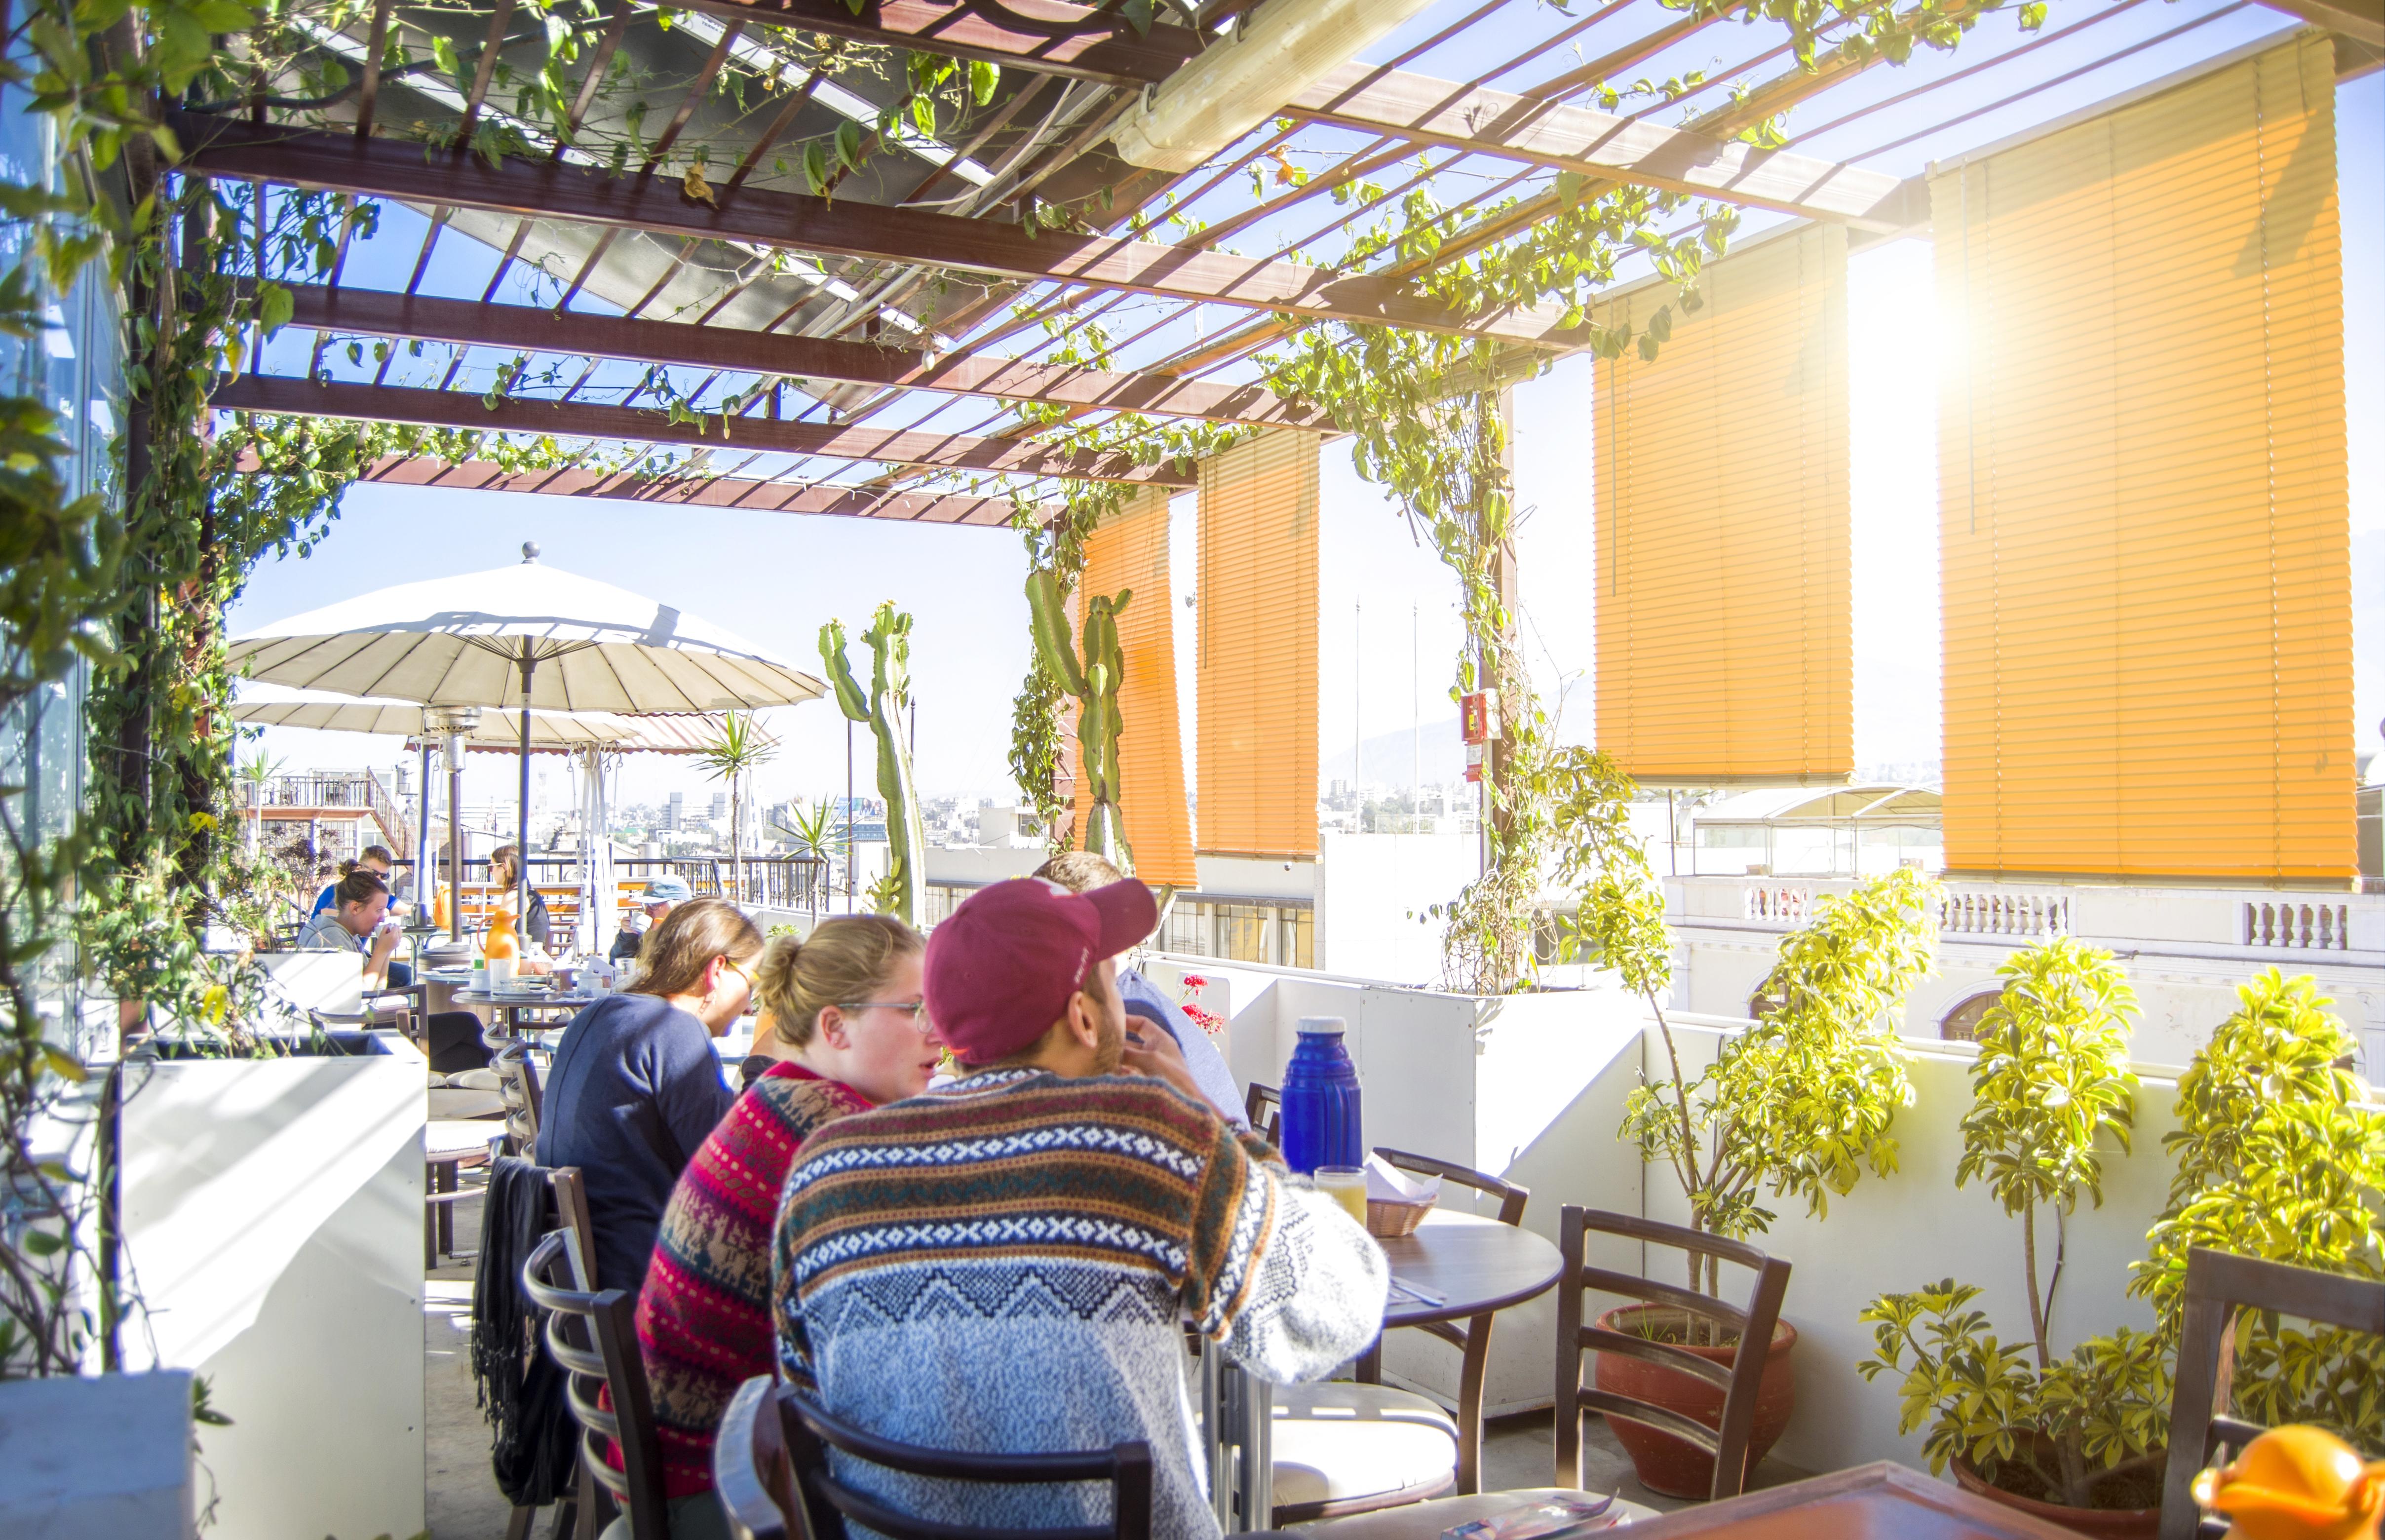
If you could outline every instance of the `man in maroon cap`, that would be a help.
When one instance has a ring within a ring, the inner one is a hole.
[[[1380,1330],[1389,1277],[1381,1250],[1344,1211],[1287,1171],[1264,1142],[1230,1128],[1201,1097],[1179,1059],[1129,1047],[1114,959],[1152,932],[1158,917],[1149,889],[1131,880],[1078,894],[1036,878],[980,889],[930,934],[925,961],[926,1009],[968,1072],[946,1088],[825,1126],[806,1142],[789,1179],[777,1226],[773,1284],[782,1372],[832,1412],[892,1439],[943,1449],[993,1452],[1093,1450],[1132,1438],[1149,1444],[1154,1463],[1153,1534],[1162,1540],[1216,1536],[1186,1380],[1181,1322],[1187,1320],[1266,1381],[1315,1380],[1365,1348]],[[981,1526],[1062,1526],[1106,1521],[1108,1489],[1093,1483],[1010,1488],[934,1482],[841,1461],[840,1475],[910,1516]]]

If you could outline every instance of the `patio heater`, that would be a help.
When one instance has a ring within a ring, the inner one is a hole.
[[[427,866],[428,812],[428,737],[435,732],[443,736],[442,751],[448,771],[449,872],[450,917],[449,942],[462,942],[461,894],[464,845],[461,814],[461,794],[466,736],[477,728],[482,712],[481,707],[434,705],[424,707],[424,731],[425,772],[423,826]]]

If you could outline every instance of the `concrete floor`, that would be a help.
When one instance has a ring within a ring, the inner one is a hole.
[[[503,1540],[511,1511],[490,1472],[490,1428],[477,1405],[468,1356],[473,1266],[469,1260],[447,1263],[427,1279],[425,1317],[426,1519],[431,1540]],[[1545,1486],[1553,1482],[1553,1416],[1543,1410],[1494,1420],[1486,1427],[1483,1460],[1484,1487],[1489,1490]],[[1651,1493],[1633,1478],[1630,1463],[1602,1420],[1592,1418],[1584,1430],[1584,1484],[1592,1491],[1612,1491],[1623,1497],[1664,1511],[1685,1506],[1678,1500]],[[477,1244],[481,1206],[476,1198],[456,1204],[456,1243],[469,1248]],[[1754,1484],[1768,1487],[1806,1474],[1776,1459],[1767,1459]],[[534,1533],[544,1537],[550,1523],[543,1514]]]

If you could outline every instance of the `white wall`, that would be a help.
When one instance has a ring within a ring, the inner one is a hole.
[[[202,1430],[202,1502],[209,1477],[221,1501],[211,1540],[289,1540],[289,1536],[415,1534],[423,1528],[422,1234],[426,1081],[422,1058],[394,1034],[379,1034],[393,1051],[366,1058],[128,1061],[119,1126],[126,1268],[152,1309],[124,1328],[130,1366],[187,1368],[210,1380],[212,1403],[233,1425]]]
[[[1480,838],[1474,834],[1354,834],[1329,831],[1323,835],[1324,859],[1316,921],[1317,965],[1339,974],[1421,986],[1440,980],[1442,926],[1417,919],[1429,906],[1449,902],[1480,874]]]

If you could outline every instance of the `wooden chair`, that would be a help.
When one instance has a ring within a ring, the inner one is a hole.
[[[1555,1403],[1555,1482],[1560,1486],[1580,1486],[1581,1414],[1592,1410],[1661,1430],[1715,1455],[1711,1497],[1733,1497],[1744,1489],[1756,1399],[1792,1265],[1742,1243],[1642,1218],[1567,1205],[1561,1211]],[[1757,1274],[1746,1310],[1691,1289],[1586,1265],[1585,1243],[1591,1233],[1607,1234],[1729,1261]],[[1592,1289],[1628,1298],[1671,1306],[1736,1331],[1743,1346],[1729,1368],[1663,1342],[1583,1324],[1582,1294]],[[1720,1387],[1726,1393],[1717,1429],[1676,1411],[1582,1383],[1581,1355],[1586,1350],[1617,1354],[1661,1365]]]
[[[573,1237],[565,1230],[544,1236],[523,1267],[523,1285],[534,1304],[547,1312],[546,1346],[551,1358],[568,1373],[567,1402],[581,1431],[581,1467],[628,1517],[630,1540],[669,1540],[661,1455],[647,1382],[634,1334],[635,1297],[619,1289],[590,1293],[556,1281],[573,1265],[567,1252]],[[621,1449],[622,1470],[615,1471],[605,1459],[608,1441]]]
[[[531,1044],[512,1041],[493,1054],[489,1068],[497,1078],[499,1093],[503,1099],[505,1133],[509,1152],[532,1158],[543,1115],[543,1087]]]
[[[1430,1397],[1380,1385],[1380,1339],[1355,1362],[1355,1383],[1331,1383],[1278,1388],[1271,1426],[1276,1471],[1274,1522],[1280,1525],[1398,1508],[1451,1494],[1470,1495],[1480,1492],[1483,1393],[1493,1315],[1488,1311],[1459,1322],[1430,1323],[1414,1327],[1456,1347],[1461,1355],[1455,1418]],[[1398,1169],[1431,1175],[1497,1198],[1501,1223],[1519,1224],[1530,1190],[1480,1171],[1408,1152],[1380,1146],[1373,1153]]]
[[[1246,1093],[1246,1118],[1254,1131],[1272,1144],[1280,1146],[1281,1101],[1280,1088],[1253,1081]]]
[[[1152,1468],[1148,1446],[1132,1440],[1102,1451],[1063,1454],[980,1454],[936,1450],[879,1437],[823,1412],[795,1390],[759,1375],[745,1382],[732,1397],[715,1444],[715,1486],[734,1534],[744,1540],[845,1540],[848,1521],[896,1540],[945,1540],[963,1533],[976,1540],[1147,1540],[1151,1528]],[[828,1468],[830,1447],[850,1459],[915,1476],[1007,1485],[1107,1481],[1112,1490],[1112,1519],[1105,1525],[1032,1529],[969,1525],[965,1531],[942,1522],[910,1519],[846,1484]]]
[[[2189,1251],[2159,1532],[2160,1540],[2191,1540],[2200,1531],[2216,1536],[2227,1533],[2227,1523],[2213,1520],[2207,1529],[2190,1490],[2195,1474],[2266,1430],[2226,1414],[2228,1396],[2222,1379],[2222,1358],[2230,1358],[2238,1311],[2257,1309],[2385,1336],[2385,1283],[2316,1271],[2195,1246]]]

